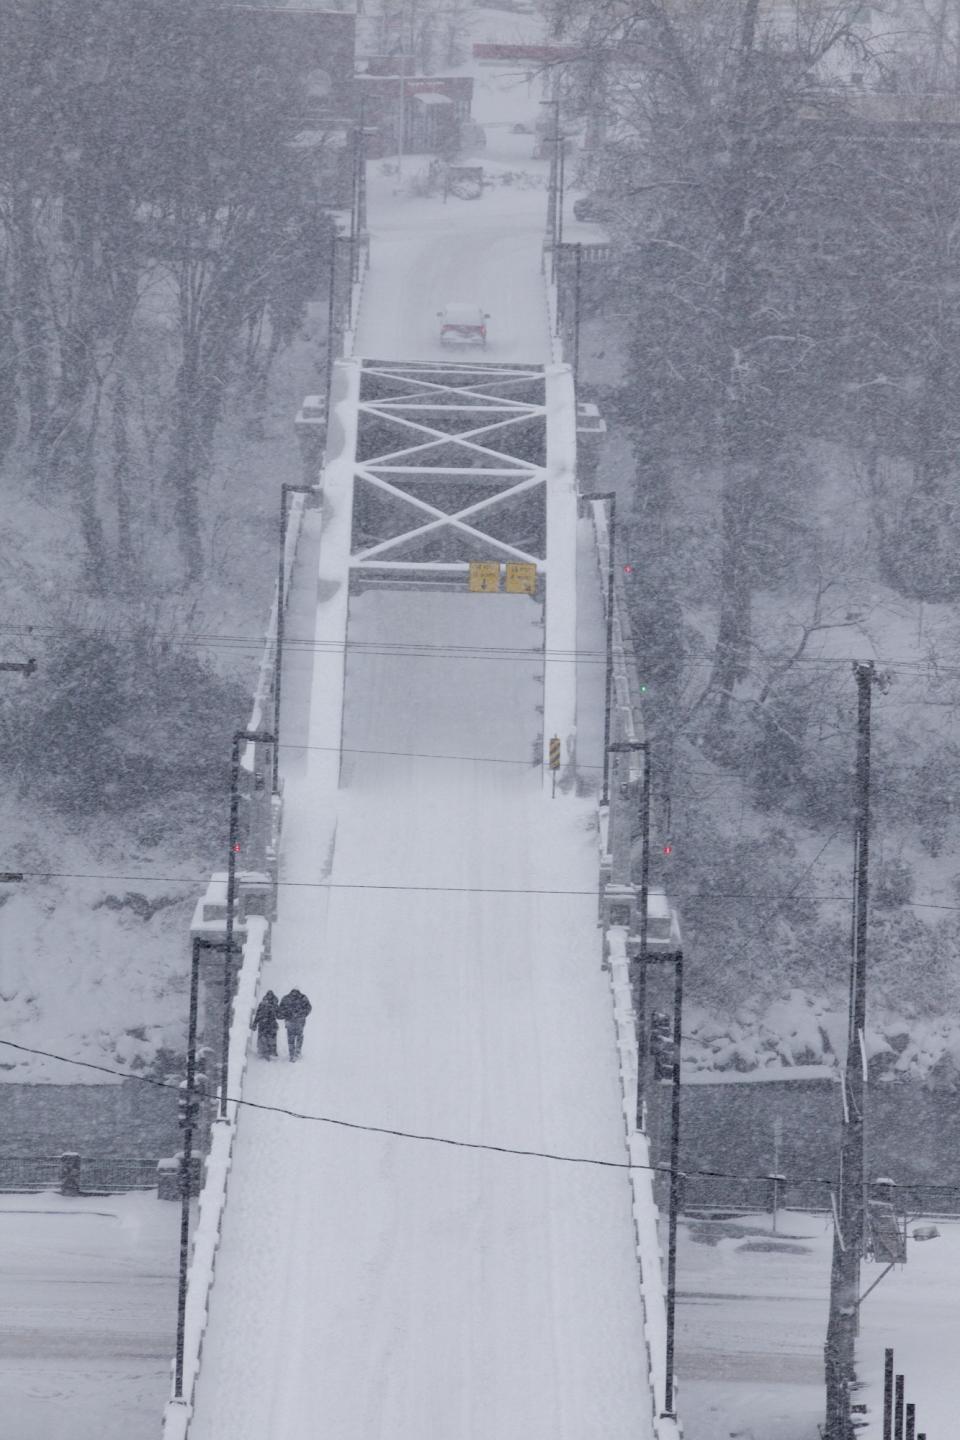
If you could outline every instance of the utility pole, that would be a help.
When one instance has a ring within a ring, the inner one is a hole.
[[[643,756],[643,775],[641,801],[641,867],[639,893],[639,965],[637,979],[637,1026],[638,1040],[635,1121],[638,1130],[645,1130],[644,1119],[645,1074],[647,1050],[647,968],[650,848],[651,758],[649,740],[641,741]],[[680,963],[676,973],[681,974]]]
[[[557,140],[558,152],[557,210],[557,219],[555,245],[555,249],[558,255],[563,243],[563,214],[565,179],[565,164],[566,136],[558,134]]]
[[[551,144],[546,231],[550,239],[551,247],[555,246],[557,221],[558,150],[560,130],[560,121],[559,117],[560,101],[555,98],[541,101],[541,105],[554,107],[554,116],[553,133],[548,143]]]
[[[329,418],[331,387],[337,324],[337,261],[340,237],[334,223],[331,227],[330,278],[329,282],[328,305],[326,372],[327,413]]]
[[[398,104],[396,189],[398,194],[402,184],[402,170],[404,155],[404,137],[406,110],[406,76],[405,72],[406,54],[402,51],[399,57],[399,89]]]
[[[572,363],[575,391],[579,380],[581,313],[582,267],[582,244],[578,241],[575,246],[574,316],[573,345]]]
[[[671,1112],[670,1186],[669,1192],[666,1303],[666,1355],[663,1418],[675,1418],[675,1348],[677,1240],[679,1211],[682,1199],[682,1178],[680,1170],[681,1080],[681,1051],[683,1020],[683,953],[679,950],[670,956],[675,966]]]
[[[867,1084],[865,1039],[869,873],[871,694],[876,679],[873,662],[854,662],[858,702],[855,795],[853,916],[847,1054],[842,1083],[844,1087],[844,1115],[832,1260],[830,1306],[826,1351],[826,1440],[852,1440],[851,1401],[860,1292],[860,1278],[866,1228],[865,1174],[866,1121],[865,1110]]]
[[[608,537],[606,607],[605,697],[604,712],[604,746],[601,805],[609,806],[610,794],[610,756],[612,724],[613,646],[613,611],[615,595],[614,570],[616,559],[616,492],[605,492],[591,496],[593,500],[606,502],[608,509]]]
[[[350,242],[350,283],[355,285],[359,278],[359,204],[358,200],[361,144],[361,129],[359,124],[355,124],[352,136],[351,201],[349,238]]]

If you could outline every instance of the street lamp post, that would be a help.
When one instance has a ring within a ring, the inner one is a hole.
[[[560,100],[555,98],[541,101],[541,105],[554,107],[554,119],[553,134],[549,140],[552,145],[548,186],[547,233],[553,247],[556,238],[557,212],[558,151],[560,127],[559,113],[560,109]]]
[[[683,992],[683,955],[681,949],[655,957],[662,961],[673,961],[675,968],[671,1124],[670,1175],[668,1230],[666,1318],[666,1354],[663,1417],[675,1417],[674,1395],[676,1284],[678,1214],[681,1200],[682,1180],[680,1172],[680,1080]]]
[[[638,742],[643,753],[643,776],[641,802],[641,835],[642,839],[639,905],[640,909],[640,953],[643,958],[647,954],[649,911],[651,765],[649,741]],[[644,1102],[646,1055],[646,1015],[647,1005],[646,962],[642,960],[639,968],[638,981],[638,1065],[635,1115],[637,1128],[642,1129],[644,1124]]]
[[[283,649],[285,633],[285,554],[288,518],[288,497],[293,494],[312,494],[314,487],[303,485],[295,485],[284,482],[281,487],[279,535],[279,551],[273,697],[273,733],[276,742],[273,746],[272,777],[272,789],[274,794],[279,794],[279,747]]]
[[[194,936],[192,946],[188,1024],[186,1090],[183,1119],[184,1130],[179,1179],[180,1198],[181,1202],[177,1323],[174,1375],[174,1399],[182,1402],[185,1341],[185,1324],[189,1252],[189,1227],[193,1172],[192,1161],[197,1112],[196,1086],[197,1033],[200,953],[202,949],[226,950],[226,943]]]
[[[557,139],[558,157],[557,215],[555,253],[558,253],[563,243],[563,224],[564,216],[563,211],[565,180],[565,168],[566,136],[558,135]]]
[[[582,291],[582,246],[581,242],[575,242],[574,307],[573,347],[572,365],[575,391],[579,380],[581,321]]]
[[[647,963],[672,963],[674,967],[674,985],[671,1084],[671,1137],[669,1166],[670,1184],[669,1188],[666,1299],[666,1336],[664,1390],[662,1418],[674,1418],[677,1242],[679,1210],[682,1198],[682,1176],[680,1171],[681,1095],[681,1055],[683,1000],[683,951],[640,953],[641,971]]]
[[[234,733],[231,751],[230,803],[229,816],[229,841],[226,902],[224,987],[221,1050],[219,1117],[226,1119],[229,1067],[230,1016],[232,1003],[232,958],[234,951],[236,872],[236,858],[239,851],[239,795],[240,747],[242,743],[259,743],[276,745],[276,736],[266,731],[241,730]]]
[[[339,252],[339,243],[343,237],[336,231],[336,225],[331,225],[331,233],[330,278],[328,296],[328,310],[326,370],[327,409],[329,415],[332,369],[334,357],[337,311],[337,259]]]
[[[396,192],[399,193],[402,183],[402,171],[404,156],[406,107],[406,62],[408,58],[415,61],[416,56],[400,53],[398,57],[399,63],[399,104],[397,134],[397,160],[396,177],[397,181]]]
[[[226,943],[221,940],[208,940],[201,936],[194,936],[190,964],[190,1009],[187,1024],[187,1089],[183,1117],[183,1148],[180,1153],[180,1282],[177,1287],[177,1345],[173,1373],[173,1400],[183,1400],[183,1359],[187,1325],[187,1271],[190,1259],[190,1198],[193,1193],[193,1138],[197,1117],[197,1004],[200,992],[200,950],[226,950]]]
[[[604,749],[601,805],[609,805],[609,788],[611,736],[613,662],[613,617],[616,526],[616,492],[604,492],[590,497],[595,500],[606,501],[608,508],[608,554],[606,620],[606,659],[604,725]]]
[[[187,1056],[186,1096],[180,1170],[180,1198],[181,1202],[177,1323],[174,1376],[174,1399],[182,1399],[185,1337],[185,1318],[188,1274],[190,1201],[192,1185],[192,1157],[194,1130],[197,1020],[201,939],[195,936],[192,947],[189,1005]]]

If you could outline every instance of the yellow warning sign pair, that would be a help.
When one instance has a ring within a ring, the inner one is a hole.
[[[505,592],[536,595],[537,569],[536,564],[525,562],[507,562],[504,568],[497,562],[469,562],[469,591],[481,593],[495,593],[500,591],[501,583],[501,569],[505,568]]]

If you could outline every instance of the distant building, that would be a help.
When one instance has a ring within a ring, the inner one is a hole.
[[[400,76],[400,56],[371,57],[366,73],[357,77],[357,94],[363,106],[365,127],[373,127],[375,132],[368,137],[367,153],[372,157],[387,156],[397,152],[402,93],[403,116],[403,150],[409,154],[437,154],[456,148],[462,126],[470,120],[474,81],[470,76]]]

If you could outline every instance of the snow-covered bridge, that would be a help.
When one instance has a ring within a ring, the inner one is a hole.
[[[315,1003],[301,1064],[250,1062],[243,1097],[271,1109],[245,1111],[239,1125],[190,1433],[192,1440],[264,1440],[323,1431],[341,1440],[450,1434],[549,1440],[653,1433],[629,1183],[624,1170],[588,1162],[626,1159],[610,997],[596,922],[595,802],[566,796],[552,802],[541,781],[544,686],[543,599],[522,594],[469,594],[466,575],[442,588],[383,584],[350,594],[349,574],[370,548],[351,523],[359,367],[345,366],[341,447],[328,466],[319,563],[297,583],[316,596],[311,685],[290,722],[279,918],[262,987],[303,987]],[[582,1164],[503,1152],[499,1147],[580,1157]],[[285,1115],[284,1110],[350,1122],[352,1129]],[[580,680],[600,687],[603,669],[593,665]],[[572,642],[562,666],[573,686]]]
[[[465,593],[471,581],[471,563],[496,567],[496,596],[489,594],[486,610],[500,609],[513,586],[528,585],[533,593],[516,611],[528,615],[533,607],[542,626],[545,668],[540,747],[532,736],[529,745],[544,750],[552,736],[560,737],[564,767],[572,770],[575,756],[575,673],[571,660],[576,649],[576,564],[575,409],[571,375],[567,366],[536,367],[487,363],[466,358],[457,362],[411,363],[364,361],[342,368],[346,402],[358,412],[344,427],[344,449],[328,466],[351,491],[348,503],[353,516],[349,564],[353,591],[373,586],[430,588]],[[355,452],[349,456],[349,436],[356,434]]]
[[[189,1402],[167,1424],[193,1440],[294,1440],[319,1433],[340,1439],[636,1440],[657,1434],[658,1283],[641,1287],[636,1244],[656,1254],[653,1214],[631,1188],[623,1104],[623,1058],[597,921],[597,797],[604,676],[600,585],[589,522],[576,517],[574,392],[568,367],[552,363],[540,254],[542,215],[525,192],[512,211],[462,212],[459,260],[438,261],[438,228],[456,229],[455,209],[377,226],[354,354],[334,367],[322,507],[306,517],[288,610],[281,759],[284,801],[279,910],[259,989],[301,987],[314,1001],[302,1061],[247,1064],[198,1372],[188,1375]],[[453,358],[440,351],[429,320],[471,253],[504,323],[488,354]],[[564,767],[556,800],[545,783],[547,741],[561,736]],[[495,567],[496,586],[471,591],[471,563]],[[507,565],[520,566],[524,584],[507,590]]]

